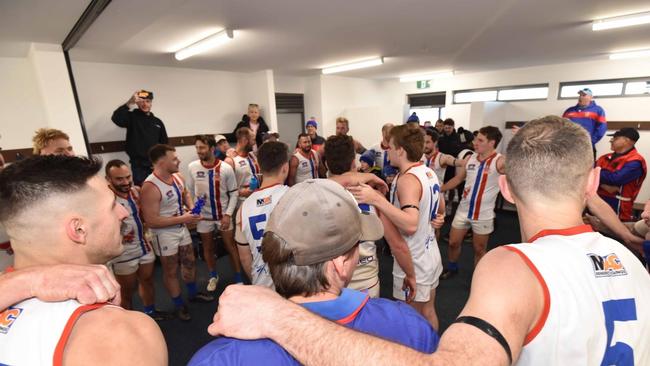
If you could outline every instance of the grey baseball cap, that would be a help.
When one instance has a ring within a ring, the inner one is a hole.
[[[310,179],[292,187],[283,195],[272,212],[269,220],[265,229],[265,235],[272,233],[283,240],[285,249],[292,251],[295,265],[308,265],[320,263],[330,260],[346,253],[361,241],[373,241],[381,239],[384,233],[382,223],[376,214],[361,210],[353,196],[339,184],[333,181],[325,179]]]

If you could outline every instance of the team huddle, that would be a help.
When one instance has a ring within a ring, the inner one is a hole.
[[[258,140],[258,127],[239,126],[234,133],[235,145],[230,147],[225,136],[197,135],[194,145],[198,159],[187,164],[187,175],[180,174],[180,161],[173,145],[156,143],[147,151],[152,172],[135,186],[132,169],[122,160],[103,162],[69,153],[33,157],[9,165],[0,172],[0,217],[14,253],[4,257],[10,273],[0,276],[0,281],[20,274],[25,268],[57,264],[110,265],[119,286],[104,281],[104,286],[120,293],[88,306],[74,294],[48,300],[32,295],[16,299],[0,316],[0,364],[91,363],[113,355],[101,347],[143,340],[138,356],[121,351],[117,363],[166,364],[165,342],[155,322],[176,317],[187,322],[192,318],[188,302],[212,302],[220,280],[216,258],[216,237],[221,239],[235,273],[234,282],[254,284],[226,288],[209,333],[223,336],[202,347],[191,360],[190,365],[300,364],[419,364],[563,364],[650,365],[650,312],[650,276],[639,259],[623,245],[594,231],[581,219],[584,208],[598,207],[599,170],[595,168],[591,140],[583,127],[560,117],[550,116],[529,122],[515,132],[503,155],[496,151],[503,136],[498,127],[484,126],[472,138],[471,148],[452,156],[438,150],[439,132],[413,123],[383,125],[381,142],[367,150],[348,134],[348,120],[337,118],[337,134],[325,139],[317,135],[317,121],[308,121],[295,146],[288,146],[272,132]],[[471,230],[475,266],[470,297],[456,321],[441,336],[435,304],[439,282],[458,273],[462,242]],[[489,236],[494,231],[495,205],[499,193],[517,208],[523,243],[506,245],[487,252]],[[393,256],[392,296],[396,301],[380,298],[379,260],[376,243],[383,238]],[[159,257],[164,286],[174,305],[174,312],[160,311],[154,304],[154,262]],[[190,229],[198,233],[209,275],[204,291],[197,282],[197,267]],[[449,234],[446,267],[439,248],[440,230],[451,205],[455,205]],[[98,327],[111,323],[120,324],[110,338],[97,343]],[[137,289],[147,317],[132,314],[132,298]],[[594,208],[594,214],[606,222],[610,217]],[[178,271],[187,291],[187,299],[183,299]],[[458,188],[460,193],[457,204],[451,198]],[[446,169],[456,170],[445,180]],[[36,220],[45,214],[53,220]]]

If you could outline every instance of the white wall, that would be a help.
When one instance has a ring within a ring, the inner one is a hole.
[[[621,78],[644,77],[650,76],[650,66],[647,60],[622,60],[612,61],[608,60],[578,63],[551,65],[465,74],[460,73],[449,79],[433,80],[431,88],[422,90],[416,88],[416,83],[399,83],[395,81],[393,85],[393,92],[399,95],[443,91],[447,91],[447,101],[446,112],[447,116],[455,119],[457,125],[475,127],[475,122],[482,117],[484,125],[496,125],[501,119],[501,127],[505,121],[524,121],[551,114],[561,115],[566,108],[575,104],[577,100],[558,100],[559,82]],[[502,103],[503,107],[496,109],[489,108],[490,103],[452,104],[452,91],[457,90],[531,84],[549,83],[549,99],[544,101],[531,101]],[[626,97],[624,98],[596,98],[596,102],[605,109],[608,121],[650,121],[650,97]],[[640,131],[641,138],[636,147],[643,156],[650,160],[650,131]],[[609,152],[609,137],[604,137],[596,146],[598,156]],[[650,200],[650,178],[647,178],[637,201]],[[508,141],[510,132],[504,131],[504,148]]]
[[[381,141],[381,126],[387,122],[398,123],[404,118],[404,97],[391,92],[390,85],[383,81],[372,80],[326,75],[322,75],[321,79],[322,113],[323,129],[319,128],[323,136],[328,136],[335,133],[335,119],[340,116],[348,118],[350,122],[350,134],[367,147]]]
[[[125,139],[126,130],[118,127],[112,123],[111,118],[114,109],[127,101],[134,91],[141,89],[154,91],[154,100],[152,112],[164,122],[169,136],[179,136],[203,133],[217,133],[232,132],[237,123],[246,112],[248,103],[258,103],[265,119],[269,121],[268,115],[269,92],[267,88],[267,71],[250,74],[205,70],[131,65],[82,62],[73,62],[72,64],[90,142],[95,142],[119,140]],[[179,147],[178,152],[184,171],[188,162],[197,159],[193,147]],[[112,158],[119,158],[129,162],[125,152],[101,156],[106,161]]]
[[[282,75],[278,75],[277,72],[274,76],[275,93],[285,93],[304,94],[305,90],[306,78]]]
[[[0,123],[0,145],[4,150],[13,149],[28,148],[32,146],[31,139],[36,129],[47,126],[47,121],[34,70],[28,58],[10,58],[0,57],[0,104],[0,110],[2,110],[2,119]]]

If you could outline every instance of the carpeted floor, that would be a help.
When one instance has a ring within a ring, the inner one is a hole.
[[[197,350],[212,339],[206,330],[212,319],[217,307],[217,302],[209,304],[189,304],[193,319],[189,322],[182,322],[176,319],[165,321],[159,323],[166,340],[169,354],[169,365],[174,366],[185,365]],[[460,273],[448,280],[441,282],[438,288],[436,302],[436,307],[440,321],[440,332],[444,331],[459,313],[468,297],[472,273],[473,257],[471,242],[467,240],[463,245],[463,251],[459,262],[460,266]],[[489,241],[489,249],[504,244],[515,243],[520,240],[519,225],[515,212],[501,211],[497,213],[495,231]],[[392,259],[382,248],[384,243],[379,243],[381,296],[390,298],[392,290]],[[156,264],[156,305],[159,309],[171,311],[174,307],[162,284],[160,266]],[[221,256],[218,260],[218,268],[221,279],[216,294],[219,295],[228,284],[232,283],[233,271],[227,256]],[[199,260],[197,282],[203,290],[207,282],[207,270],[204,262]],[[448,234],[449,228],[449,222],[443,228],[440,249],[444,264],[446,262],[447,242],[445,238]],[[135,309],[142,309],[136,295],[134,302]],[[195,243],[199,239],[195,237]]]

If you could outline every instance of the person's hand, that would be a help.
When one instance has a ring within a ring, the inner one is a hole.
[[[512,130],[512,134],[514,135],[518,132],[521,127],[517,125],[513,125],[511,129]]]
[[[650,227],[650,205],[646,203],[644,211],[642,212],[641,217],[648,226]]]
[[[231,216],[226,214],[224,214],[220,222],[221,230],[228,230],[228,229],[230,226],[231,220]]]
[[[416,281],[415,276],[406,276],[404,279],[403,283],[402,290],[406,292],[405,300],[407,303],[411,303],[415,298],[416,294]]]
[[[242,197],[247,197],[251,195],[253,191],[248,187],[243,187],[239,189],[239,196]]]
[[[29,280],[31,297],[35,297],[43,301],[53,302],[74,299],[83,304],[89,304],[109,302],[119,306],[121,301],[120,294],[120,286],[106,266],[102,265],[73,265],[64,264],[60,265],[31,267],[20,271],[31,271]]]
[[[272,329],[275,321],[282,322],[286,319],[282,314],[293,304],[281,297],[276,292],[264,287],[252,285],[229,285],[220,297],[218,309],[213,318],[213,322],[208,328],[208,333],[214,336],[226,336],[241,339],[257,339],[269,337],[268,329]]]
[[[199,215],[195,215],[190,211],[186,211],[181,217],[183,225],[184,224],[188,224],[190,225],[198,223],[203,218]]]
[[[131,107],[132,106],[133,106],[142,99],[138,96],[139,92],[140,91],[135,91],[134,93],[127,102],[127,106]]]
[[[382,199],[386,198],[380,193],[367,184],[361,184],[359,185],[346,188],[351,192],[358,203],[362,203],[369,204],[374,206]]]
[[[445,220],[445,216],[442,214],[438,213],[437,215],[436,213],[436,218],[431,221],[431,224],[434,229],[440,229],[444,224]]]
[[[634,233],[630,232],[624,236],[622,239],[628,248],[629,248],[641,255],[643,255],[643,246],[644,238],[638,236],[633,234]]]
[[[461,159],[456,159],[455,163],[455,167],[465,167],[470,158],[471,158],[472,154],[468,154],[465,158]]]

